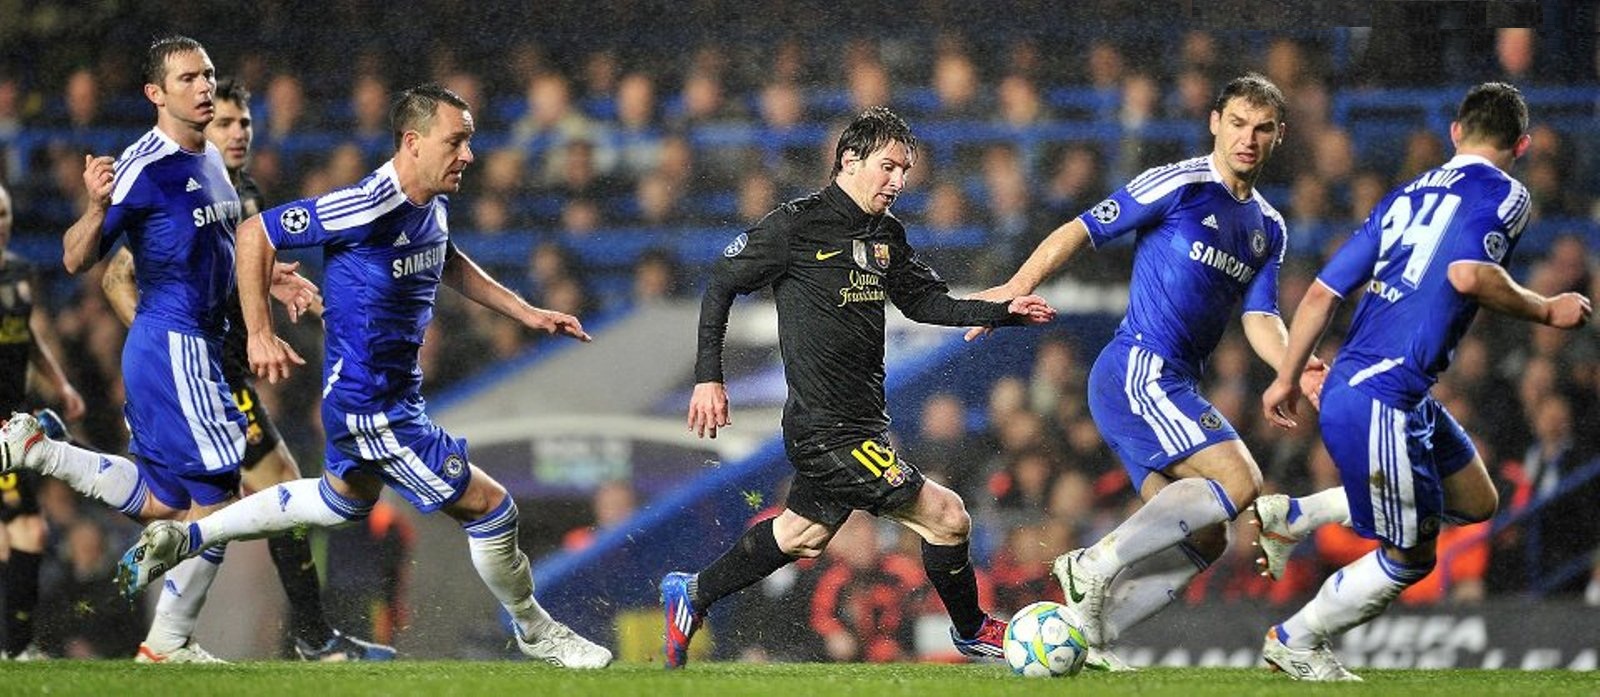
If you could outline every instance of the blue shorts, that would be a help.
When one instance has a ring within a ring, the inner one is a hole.
[[[1100,354],[1090,373],[1088,403],[1091,414],[1104,439],[1121,460],[1137,492],[1150,472],[1158,472],[1210,445],[1240,438],[1234,428],[1199,392],[1196,380],[1184,372],[1172,369],[1162,357],[1130,341],[1119,338],[1113,340]]]
[[[424,513],[435,511],[456,501],[464,492],[471,476],[466,441],[451,436],[427,417],[421,395],[411,394],[386,410],[375,414],[358,414],[343,412],[325,398],[322,411],[328,442],[328,471],[342,479],[355,470],[376,475]]]
[[[1330,380],[1322,394],[1320,421],[1323,441],[1339,470],[1350,506],[1352,528],[1363,537],[1378,539],[1394,547],[1409,549],[1436,538],[1444,518],[1443,479],[1461,470],[1477,456],[1474,444],[1456,421],[1431,395],[1410,411],[1393,408],[1348,385]]]
[[[215,474],[175,473],[169,469],[135,457],[150,494],[166,506],[174,510],[185,511],[194,506],[212,506],[239,494],[242,477],[237,469]]]
[[[234,482],[245,449],[247,423],[235,405],[219,364],[220,341],[135,321],[129,332],[121,359],[127,400],[124,411],[131,433],[129,449],[140,461],[160,501],[181,510],[192,500],[208,504],[217,502],[218,485],[232,475]],[[237,485],[226,494],[237,494]]]

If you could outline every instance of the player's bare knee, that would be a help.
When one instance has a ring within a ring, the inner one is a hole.
[[[790,556],[801,558],[815,558],[821,555],[833,535],[824,525],[814,523],[803,528],[786,540],[780,538],[779,543],[780,549]]]

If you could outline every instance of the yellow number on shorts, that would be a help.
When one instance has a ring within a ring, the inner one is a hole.
[[[874,441],[870,440],[863,442],[861,446],[851,451],[851,455],[876,477],[882,477],[884,472],[895,466],[895,454],[893,450]]]

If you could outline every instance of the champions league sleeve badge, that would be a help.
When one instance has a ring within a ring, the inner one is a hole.
[[[295,206],[284,211],[280,216],[279,222],[282,228],[289,234],[301,234],[309,227],[310,215],[306,208],[299,206]]]
[[[1096,220],[1102,224],[1109,224],[1115,221],[1120,215],[1120,205],[1113,199],[1108,198],[1093,207],[1090,211],[1090,215]]]
[[[723,256],[731,258],[737,256],[745,249],[748,244],[748,233],[742,233],[727,245],[723,251]]]

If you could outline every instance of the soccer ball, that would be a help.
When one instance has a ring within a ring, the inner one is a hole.
[[[1013,672],[1026,677],[1055,677],[1076,675],[1083,667],[1089,648],[1081,629],[1073,622],[1066,608],[1057,602],[1040,601],[1024,607],[1012,617],[1004,637],[1004,655]]]

